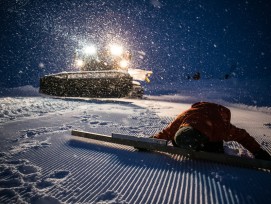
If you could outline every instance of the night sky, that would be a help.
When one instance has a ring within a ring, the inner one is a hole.
[[[271,4],[269,0],[223,0],[217,1],[209,0],[115,0],[30,0],[6,0],[0,2],[0,87],[13,87],[27,85],[39,86],[39,76],[51,73],[75,70],[72,66],[75,50],[87,43],[94,43],[101,47],[112,41],[120,42],[133,53],[133,67],[145,69],[153,71],[152,83],[167,83],[172,80],[185,80],[186,77],[198,71],[203,78],[222,78],[227,74],[231,74],[238,78],[271,76]]]

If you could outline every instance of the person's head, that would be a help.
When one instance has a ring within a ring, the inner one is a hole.
[[[205,144],[209,142],[209,139],[197,130],[190,126],[185,126],[183,127],[182,127],[177,131],[175,135],[174,140],[177,145],[182,148],[194,150],[199,150],[203,149]]]

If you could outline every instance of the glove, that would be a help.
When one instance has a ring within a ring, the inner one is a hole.
[[[271,157],[268,152],[262,149],[261,149],[257,151],[254,155],[256,159],[260,159],[264,160],[271,161]]]

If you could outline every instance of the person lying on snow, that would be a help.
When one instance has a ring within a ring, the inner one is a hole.
[[[161,132],[151,137],[159,139],[171,140],[174,146],[199,151],[204,151],[222,153],[224,152],[223,145],[223,141],[235,141],[239,143],[252,153],[256,159],[262,159],[271,161],[271,156],[264,150],[260,146],[253,137],[252,137],[243,129],[238,128],[230,123],[231,113],[229,109],[221,105],[213,103],[205,102],[200,102],[193,104],[191,108],[182,113],[176,117],[176,119],[172,122],[164,129]]]

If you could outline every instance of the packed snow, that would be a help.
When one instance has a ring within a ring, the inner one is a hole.
[[[0,203],[174,203],[270,203],[271,176],[269,170],[258,170],[232,166],[212,162],[192,160],[183,156],[154,152],[143,152],[136,150],[132,147],[78,138],[71,135],[71,130],[76,129],[110,135],[112,132],[145,137],[155,134],[164,127],[179,113],[190,107],[192,103],[199,101],[207,101],[216,102],[226,106],[232,111],[232,123],[247,130],[270,154],[271,131],[271,112],[270,93],[265,91],[270,90],[269,82],[260,82],[267,85],[262,88],[253,81],[239,81],[235,79],[223,80],[207,80],[186,81],[160,86],[159,90],[150,83],[146,88],[146,94],[143,99],[125,99],[56,98],[38,94],[38,88],[29,86],[0,90],[0,136],[1,140],[0,165]],[[240,145],[234,142],[225,143],[225,150],[227,154],[243,157],[252,157],[252,155]]]

